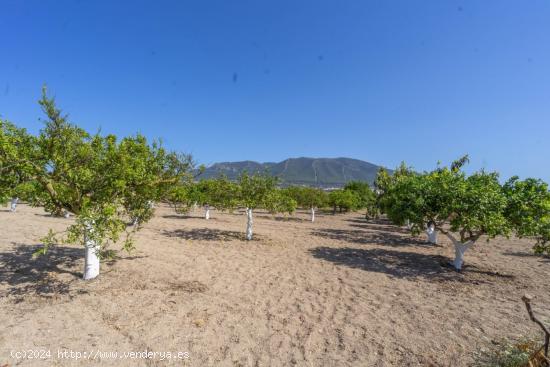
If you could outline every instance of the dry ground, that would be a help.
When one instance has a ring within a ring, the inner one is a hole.
[[[0,365],[42,366],[69,365],[158,366],[171,365],[216,366],[466,366],[471,364],[474,351],[504,337],[515,338],[538,330],[529,322],[520,297],[525,293],[538,294],[533,306],[543,317],[550,318],[550,289],[550,261],[530,255],[530,245],[527,241],[498,239],[490,243],[481,242],[466,255],[467,267],[461,275],[442,265],[453,253],[445,237],[438,247],[427,245],[423,238],[412,238],[402,229],[383,222],[367,223],[358,212],[339,216],[319,215],[316,224],[309,223],[305,212],[286,219],[258,213],[255,220],[255,241],[244,242],[245,217],[242,213],[224,214],[214,211],[209,221],[200,218],[201,212],[179,217],[166,207],[159,208],[154,219],[137,235],[137,252],[102,265],[100,278],[86,282],[80,280],[83,264],[83,248],[60,246],[46,257],[33,261],[31,254],[48,228],[61,229],[71,220],[46,216],[42,210],[21,205],[16,214],[0,210]],[[58,358],[58,350],[116,352],[144,351],[189,352],[188,360],[132,359],[75,360]],[[9,351],[49,348],[53,356],[45,361],[12,359]]]

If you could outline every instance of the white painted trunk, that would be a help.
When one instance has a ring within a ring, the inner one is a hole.
[[[206,205],[205,208],[205,219],[208,220],[210,219],[210,209],[209,205]]]
[[[311,222],[314,222],[315,220],[315,208],[311,208]]]
[[[252,225],[253,227],[253,213],[252,209],[248,208],[246,209],[247,219],[246,238],[248,240],[252,240],[253,232]]]
[[[456,270],[461,270],[464,262],[464,255],[466,251],[470,248],[472,244],[470,240],[464,243],[462,243],[458,241],[453,241],[453,242],[455,249],[455,258],[453,262],[453,266],[454,266]]]
[[[85,266],[83,278],[84,280],[88,280],[93,279],[99,275],[100,267],[99,251],[99,247],[97,243],[96,243],[87,236],[85,238]],[[92,233],[93,229],[91,225],[87,225],[87,229],[88,233]]]
[[[19,200],[19,198],[15,197],[17,198],[12,198],[11,202],[10,209],[11,212],[15,212],[16,210],[17,205]]]
[[[139,224],[139,220],[138,218],[134,218],[133,222],[132,223],[133,226],[137,226]]]
[[[407,218],[405,223],[407,228],[410,229],[411,229],[412,225],[411,227],[410,220],[408,219]]]
[[[438,233],[435,227],[431,226],[429,227],[428,227],[426,232],[428,237],[428,241],[433,244],[437,244],[437,239]]]

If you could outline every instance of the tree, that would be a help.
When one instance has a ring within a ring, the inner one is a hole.
[[[196,189],[193,192],[195,196],[191,198],[200,205],[205,206],[205,219],[210,219],[210,208],[212,206],[219,210],[232,210],[238,205],[237,194],[237,189],[236,185],[228,180],[224,175],[215,179],[202,180],[194,185]]]
[[[8,201],[12,201],[10,211],[14,212],[19,198],[25,198],[30,188],[28,182],[30,178],[29,172],[19,169],[17,162],[24,156],[28,155],[32,149],[34,142],[34,138],[28,134],[26,130],[18,127],[8,121],[0,119],[0,204],[5,205]]]
[[[355,192],[358,196],[359,199],[357,205],[357,209],[367,209],[366,218],[374,217],[378,216],[379,212],[377,206],[375,193],[367,182],[359,181],[350,181],[344,186],[344,190],[349,190]]]
[[[209,219],[211,207],[221,210],[232,210],[238,206],[238,188],[236,184],[228,180],[224,175],[215,179],[209,179],[196,182],[185,182],[173,186],[168,194],[166,199],[171,206],[173,206],[177,213],[187,213],[191,207],[197,204],[205,207],[205,219]]]
[[[266,209],[272,212],[280,212],[283,210],[289,210],[293,205],[295,209],[296,204],[288,201],[276,188],[277,182],[277,178],[266,174],[261,174],[249,175],[246,171],[238,177],[238,193],[239,203],[246,208],[247,220],[246,239],[251,240],[253,236],[253,210],[261,208]]]
[[[388,190],[398,181],[402,178],[405,178],[409,176],[415,175],[415,172],[403,162],[402,162],[398,168],[391,174],[384,168],[379,168],[374,184],[376,196],[376,209],[381,213],[385,213],[388,209]],[[411,222],[407,218],[404,218],[403,224]]]
[[[521,181],[516,175],[505,183],[504,188],[505,193],[508,199],[508,205],[506,209],[506,215],[510,220],[516,230],[516,234],[520,237],[533,237],[537,241],[534,247],[535,253],[550,255],[550,193],[548,189],[548,184],[540,180],[531,178]]]
[[[360,200],[359,194],[351,190],[343,190],[335,190],[330,192],[328,196],[328,201],[329,205],[333,207],[333,212],[335,215],[337,208],[340,213],[344,211],[355,210],[359,208]]]
[[[291,214],[294,213],[297,207],[297,201],[289,195],[286,190],[276,188],[270,192],[268,199],[267,198],[265,209],[269,211],[273,215],[277,213]]]
[[[311,222],[315,222],[315,211],[319,208],[326,206],[328,201],[328,196],[326,192],[320,189],[308,187],[303,187],[293,186],[285,189],[288,196],[294,199],[299,207],[305,208],[310,210],[311,214]]]
[[[2,157],[1,168],[22,179],[27,187],[25,195],[31,205],[42,206],[53,215],[68,211],[76,214],[76,221],[61,233],[50,232],[43,240],[44,245],[35,255],[46,254],[49,248],[59,242],[83,244],[86,249],[84,279],[94,279],[99,273],[100,257],[113,256],[114,251],[108,249],[109,245],[118,241],[126,233],[123,248],[129,251],[133,248],[132,235],[140,226],[133,226],[128,230],[128,221],[137,218],[140,224],[152,218],[153,208],[149,203],[163,198],[170,186],[188,176],[193,161],[166,151],[158,143],[148,144],[144,136],[138,135],[119,140],[113,135],[102,136],[98,134],[92,135],[68,122],[68,118],[56,107],[54,99],[49,97],[44,87],[40,104],[47,117],[44,127],[37,136],[32,136],[20,129],[16,132],[23,144],[13,139],[6,139],[6,131],[15,131],[9,126],[3,124],[1,146]]]
[[[210,217],[210,207],[213,203],[213,196],[215,189],[215,180],[203,180],[196,183],[192,184],[189,191],[190,199],[195,203],[205,208],[205,214],[204,218],[209,221]]]
[[[480,171],[468,176],[461,169],[468,160],[466,156],[452,163],[450,168],[439,168],[431,172],[420,174],[403,175],[393,180],[384,194],[383,203],[389,218],[396,224],[401,224],[408,218],[412,223],[412,233],[418,233],[429,224],[436,231],[440,231],[450,239],[455,249],[454,267],[459,271],[462,267],[465,252],[470,248],[483,236],[489,240],[497,236],[508,236],[512,233],[522,236],[538,237],[542,243],[546,237],[547,220],[549,213],[547,187],[537,180],[522,182],[513,179],[503,186],[499,183],[499,174]]]

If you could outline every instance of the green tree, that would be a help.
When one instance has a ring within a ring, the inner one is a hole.
[[[357,206],[357,209],[367,209],[366,216],[367,220],[369,218],[377,217],[379,214],[377,203],[377,199],[376,195],[368,183],[363,181],[351,181],[344,186],[344,190],[349,190],[354,192],[358,195],[359,199]]]
[[[306,187],[293,186],[285,189],[287,195],[294,199],[299,207],[309,209],[311,213],[311,221],[314,222],[315,220],[315,213],[318,208],[322,208],[326,206],[328,202],[328,194],[324,191],[318,188]]]
[[[16,205],[20,198],[26,200],[28,193],[33,187],[29,185],[30,175],[29,171],[19,169],[18,162],[32,150],[35,142],[34,138],[28,134],[26,130],[18,127],[8,121],[0,119],[0,205],[4,205],[11,200],[11,212],[15,211]]]
[[[537,241],[534,248],[535,253],[550,255],[550,193],[548,189],[548,184],[538,179],[531,178],[521,181],[516,175],[506,182],[504,186],[504,190],[508,200],[508,204],[506,210],[506,215],[512,223],[519,237],[534,237]]]
[[[328,196],[328,201],[329,205],[333,207],[333,212],[335,215],[337,208],[340,212],[354,210],[358,209],[360,204],[360,198],[359,194],[354,191],[350,190],[343,190],[335,190],[330,192]]]
[[[282,213],[291,215],[290,214],[294,213],[297,207],[297,203],[295,199],[290,196],[286,190],[276,188],[270,192],[265,209],[269,211],[271,214]]]
[[[205,218],[210,219],[210,208],[212,206],[219,210],[231,210],[237,207],[238,203],[237,197],[238,193],[237,186],[225,177],[223,176],[214,179],[202,180],[195,184],[196,190],[194,191],[195,195],[195,201],[201,205],[205,206]]]
[[[380,213],[384,213],[388,210],[387,201],[392,199],[387,199],[389,189],[400,179],[415,175],[415,172],[403,162],[402,162],[398,168],[391,174],[384,168],[380,168],[377,174],[374,184],[376,196],[376,209]],[[410,228],[410,220],[407,218],[402,222]]]
[[[383,203],[389,218],[396,224],[402,224],[407,219],[411,220],[413,233],[418,233],[429,224],[435,231],[440,231],[450,239],[455,249],[454,267],[459,271],[462,267],[465,252],[470,248],[483,236],[489,240],[497,236],[509,236],[512,232],[519,236],[537,237],[542,244],[547,237],[546,233],[549,212],[547,187],[539,181],[535,180],[520,181],[513,179],[504,186],[500,184],[498,174],[481,171],[468,176],[461,169],[468,160],[466,156],[452,163],[450,168],[440,168],[424,174],[403,175],[392,181],[384,194]]]
[[[253,211],[260,208],[268,210],[272,212],[281,212],[281,210],[286,210],[293,205],[297,205],[288,202],[285,196],[277,192],[277,185],[278,179],[267,174],[261,174],[249,175],[246,171],[238,177],[238,195],[239,203],[246,208],[247,220],[246,239],[251,240],[253,236]]]
[[[214,203],[214,199],[213,195],[215,191],[215,186],[216,184],[214,180],[201,180],[196,183],[192,184],[190,188],[189,193],[191,201],[205,209],[205,214],[204,219],[209,220],[210,218],[210,211],[211,207]]]
[[[56,107],[54,99],[48,97],[44,87],[40,104],[47,117],[44,127],[37,136],[31,136],[19,128],[16,135],[27,143],[21,145],[12,139],[6,139],[6,131],[14,131],[12,127],[3,124],[1,144],[2,170],[8,170],[11,174],[23,179],[26,186],[25,195],[31,205],[44,207],[51,214],[59,214],[68,211],[76,214],[76,221],[61,233],[50,232],[43,240],[44,246],[36,254],[45,254],[52,245],[61,242],[82,244],[86,247],[84,279],[90,279],[98,276],[100,258],[113,254],[108,245],[118,241],[126,233],[123,248],[129,251],[133,248],[131,236],[140,226],[131,226],[129,231],[127,222],[137,218],[141,224],[151,218],[153,209],[150,203],[163,198],[169,187],[190,173],[191,160],[182,160],[180,156],[166,151],[158,144],[148,144],[144,136],[127,137],[119,140],[113,135],[102,136],[98,134],[92,135],[68,122],[68,118]]]
[[[237,207],[239,203],[238,198],[238,188],[236,184],[228,180],[225,176],[214,179],[208,179],[195,182],[185,182],[173,186],[167,196],[167,202],[174,208],[177,213],[186,213],[196,204],[204,206],[205,210],[205,219],[210,219],[210,210],[213,207],[219,210],[232,210]]]

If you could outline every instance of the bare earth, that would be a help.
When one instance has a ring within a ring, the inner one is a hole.
[[[101,365],[122,366],[292,366],[469,366],[476,351],[504,337],[515,338],[538,331],[529,321],[520,297],[525,293],[537,295],[532,305],[543,318],[550,318],[550,261],[530,255],[529,241],[498,239],[488,243],[481,241],[466,256],[467,267],[461,275],[443,265],[453,253],[448,239],[440,238],[440,247],[426,245],[424,237],[412,238],[402,229],[384,222],[368,223],[360,213],[341,215],[319,215],[315,223],[308,222],[305,211],[287,219],[257,212],[254,225],[256,239],[251,242],[244,241],[245,217],[242,213],[226,214],[213,211],[211,221],[202,220],[200,211],[181,217],[166,207],[159,207],[155,217],[137,236],[137,251],[110,263],[103,263],[100,277],[90,282],[82,281],[83,251],[82,247],[60,246],[46,257],[33,261],[32,253],[49,228],[62,230],[71,219],[47,217],[41,209],[20,205],[16,214],[0,209],[0,365],[43,366]],[[133,352],[188,352],[189,359],[133,358],[69,359],[58,356],[58,350],[84,353]],[[52,356],[46,360],[12,358],[10,352],[30,349],[50,350]]]

